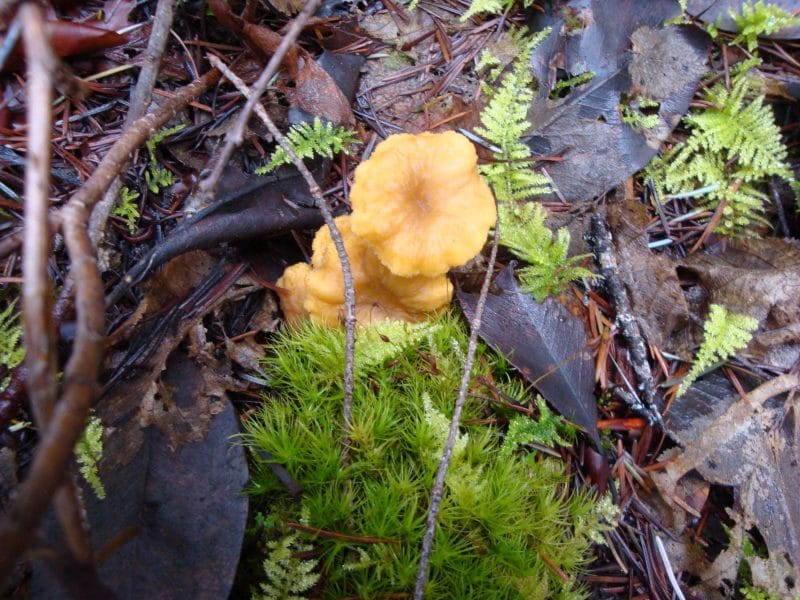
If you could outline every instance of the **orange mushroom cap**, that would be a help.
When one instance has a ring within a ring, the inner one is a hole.
[[[444,273],[433,277],[420,276],[409,278],[400,277],[391,273],[374,254],[366,242],[354,234],[351,227],[352,216],[343,216],[336,219],[350,261],[356,298],[356,319],[363,325],[382,320],[420,321],[427,315],[449,304],[453,291],[452,286]],[[307,291],[304,308],[313,319],[331,325],[337,325],[344,312],[344,287],[341,265],[327,225],[317,233],[313,243],[312,269],[305,280]]]
[[[308,316],[308,312],[303,307],[307,294],[306,278],[311,271],[311,267],[305,263],[297,263],[286,268],[281,277],[277,280],[276,285],[282,289],[277,290],[281,305],[286,321],[291,323],[296,322]]]
[[[373,155],[356,169],[354,183],[350,195],[353,208],[352,227],[355,234],[367,242],[386,267],[394,274],[404,277],[441,275],[451,268],[465,263],[480,251],[496,218],[496,208],[492,193],[477,171],[477,155],[473,146],[465,136],[454,132],[392,135],[376,147]]]

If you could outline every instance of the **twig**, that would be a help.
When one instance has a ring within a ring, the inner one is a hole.
[[[126,116],[123,134],[133,123],[144,115],[151,101],[153,90],[174,17],[175,0],[159,0],[147,48],[143,54],[142,67],[135,87],[131,93],[129,110]],[[89,224],[89,235],[95,248],[103,239],[108,218],[116,202],[122,182],[118,176],[110,185],[103,198],[92,211]],[[120,172],[125,171],[131,162],[129,157],[128,162],[120,168]]]
[[[251,89],[251,94],[233,126],[227,133],[225,145],[216,160],[213,169],[199,184],[195,193],[187,204],[186,215],[201,209],[210,203],[221,175],[231,158],[233,151],[242,143],[247,122],[256,105],[281,63],[284,57],[294,44],[306,22],[314,13],[322,0],[308,0],[303,9],[292,22],[275,52]]]
[[[630,360],[638,381],[638,389],[644,398],[643,402],[632,395],[623,395],[631,409],[643,415],[652,423],[662,425],[662,419],[657,406],[655,385],[647,358],[646,346],[638,324],[632,312],[626,290],[618,274],[618,267],[613,248],[611,234],[603,216],[595,213],[591,219],[589,232],[586,238],[593,250],[604,283],[617,314],[616,321],[627,344]]]
[[[343,273],[345,302],[345,330],[346,334],[345,357],[343,423],[342,450],[343,465],[347,466],[349,462],[350,435],[352,419],[352,404],[354,388],[355,305],[355,295],[351,268],[343,240],[322,192],[313,176],[274,123],[260,103],[256,103],[253,108],[280,146],[287,154],[307,184],[329,229],[341,263]],[[208,55],[209,60],[249,101],[253,96],[252,92],[241,79],[237,76],[219,59],[213,55]]]
[[[61,210],[64,238],[71,262],[70,280],[74,281],[77,327],[73,351],[65,368],[62,398],[53,411],[52,423],[43,436],[32,462],[28,478],[18,487],[17,495],[0,522],[0,582],[6,577],[13,563],[25,548],[49,504],[56,490],[64,479],[74,445],[83,429],[90,405],[98,390],[98,376],[104,342],[104,315],[103,288],[87,229],[89,212],[108,187],[129,155],[187,104],[218,79],[219,71],[211,70],[201,78],[180,89],[159,111],[144,116],[116,141],[90,178],[71,198]],[[71,284],[64,287],[71,290]]]
[[[19,19],[22,24],[27,63],[27,98],[28,146],[25,173],[25,221],[23,243],[23,271],[24,281],[22,296],[26,351],[25,366],[28,377],[27,393],[38,428],[42,434],[48,430],[57,395],[55,329],[52,317],[53,295],[47,272],[47,264],[50,253],[50,235],[48,217],[50,178],[50,143],[52,123],[52,81],[57,62],[45,33],[42,12],[39,6],[31,3],[20,7]],[[75,488],[69,481],[60,487],[56,495],[55,510],[69,549],[76,561],[92,569],[91,547],[80,516],[81,508]]]
[[[418,568],[413,600],[422,600],[429,573],[429,564],[433,546],[436,523],[444,492],[445,479],[459,430],[461,416],[466,400],[477,348],[478,335],[498,251],[499,233],[499,223],[497,223],[487,269],[473,317],[466,358],[458,396],[451,421],[448,436],[432,490],[426,526]]]

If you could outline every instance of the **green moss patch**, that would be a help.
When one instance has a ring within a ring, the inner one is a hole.
[[[342,380],[344,333],[305,323],[278,336],[264,364],[271,383],[270,395],[256,415],[247,421],[245,439],[250,447],[267,453],[304,487],[301,500],[294,500],[263,459],[257,457],[252,482],[255,506],[260,505],[275,526],[262,532],[276,549],[275,540],[297,535],[305,550],[300,558],[316,562],[313,596],[379,598],[413,591],[431,489],[446,437],[467,343],[465,329],[449,315],[423,327],[397,328],[390,333],[370,334],[358,348],[350,466],[341,468]],[[602,529],[595,499],[586,493],[571,492],[563,463],[548,457],[503,453],[500,429],[484,424],[493,415],[483,401],[470,399],[465,410],[462,429],[448,475],[437,531],[426,598],[578,598],[586,596],[578,581],[581,568],[587,561],[592,538]],[[482,347],[474,374],[495,380],[518,400],[530,400],[519,384],[511,383],[505,362]],[[275,586],[268,581],[261,591],[268,598]],[[473,397],[489,393],[473,383]],[[308,562],[297,562],[296,567],[308,573]],[[566,582],[548,562],[567,574]],[[275,570],[267,555],[266,573]]]

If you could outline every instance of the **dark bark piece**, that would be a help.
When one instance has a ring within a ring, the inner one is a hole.
[[[515,280],[512,264],[498,275],[494,285],[500,293],[487,296],[485,312],[479,334],[487,344],[507,357],[509,361],[527,380],[531,382],[547,401],[568,420],[587,432],[596,446],[600,447],[597,426],[597,409],[594,394],[594,369],[582,322],[551,297],[539,304],[522,292]],[[468,319],[472,320],[479,294],[471,294],[458,290],[458,299]]]
[[[563,9],[582,22],[582,28],[549,14],[533,17],[534,31],[552,25],[553,33],[533,52],[532,69],[540,84],[540,97],[533,102],[528,117],[532,125],[528,143],[535,155],[562,156],[564,161],[549,164],[547,170],[562,196],[569,201],[585,201],[602,194],[644,167],[658,151],[659,147],[686,112],[705,68],[708,37],[700,31],[676,27],[663,27],[663,22],[679,12],[677,3],[642,0],[573,0]],[[659,102],[659,124],[651,130],[636,129],[623,122],[620,106],[640,96]],[[592,80],[560,99],[548,99],[559,69],[574,76],[589,71],[595,74]]]

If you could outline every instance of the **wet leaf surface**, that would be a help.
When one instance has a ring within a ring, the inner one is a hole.
[[[498,292],[488,295],[479,336],[490,346],[507,357],[509,361],[541,394],[562,415],[588,433],[599,447],[599,436],[597,430],[597,410],[594,394],[594,369],[582,321],[552,298],[540,304],[522,292],[514,278],[513,269],[512,264],[498,275],[494,285]],[[459,291],[458,298],[468,320],[473,318],[478,295]]]
[[[675,27],[663,27],[663,22],[678,13],[677,4],[644,0],[577,0],[564,4],[561,12],[555,11],[549,14],[568,15],[567,19],[542,16],[531,19],[535,30],[551,25],[553,32],[533,53],[532,68],[540,84],[540,96],[533,103],[528,117],[532,125],[528,143],[535,155],[562,157],[562,161],[549,164],[547,170],[563,198],[570,202],[590,200],[610,189],[646,165],[684,114],[706,68],[707,36],[698,31]],[[622,121],[622,107],[641,97],[658,102],[659,125],[652,129],[636,128]],[[556,83],[558,71],[574,76],[591,71],[594,77],[562,98],[547,98]]]
[[[745,531],[755,527],[765,539],[772,564],[759,566],[759,585],[777,593],[792,594],[786,577],[794,577],[794,565],[800,564],[800,500],[796,492],[800,485],[800,471],[796,468],[800,457],[800,440],[797,423],[797,399],[786,401],[785,393],[797,387],[799,382],[796,375],[784,375],[770,381],[748,394],[746,401],[736,395],[722,376],[712,375],[694,384],[685,395],[673,401],[665,420],[670,433],[683,447],[683,452],[671,450],[659,459],[668,460],[666,472],[652,474],[663,496],[670,498],[681,497],[679,480],[694,469],[708,482],[731,486],[736,489],[734,510],[738,527]],[[720,563],[706,575],[735,576],[730,567],[740,553],[741,544],[730,544],[728,552],[717,559]]]

